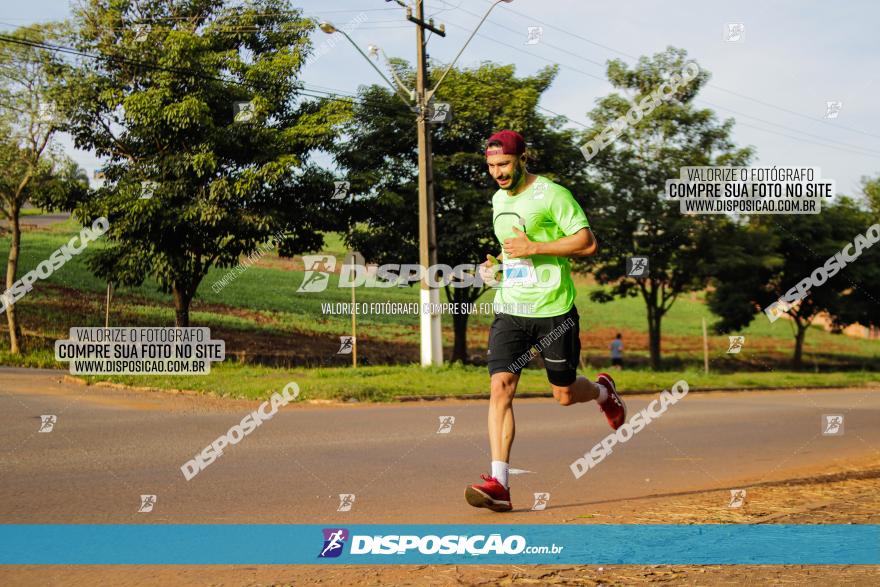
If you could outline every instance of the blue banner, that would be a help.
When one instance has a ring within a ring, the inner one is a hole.
[[[777,565],[880,564],[880,525],[442,525],[24,525],[0,524],[0,564],[433,564],[748,564]]]

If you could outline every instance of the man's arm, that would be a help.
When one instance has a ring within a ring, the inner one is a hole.
[[[554,241],[539,243],[534,243],[536,251],[534,254],[572,257],[590,256],[596,253],[598,248],[597,242],[593,233],[589,228],[583,228],[572,235],[564,237]]]
[[[517,236],[504,241],[504,251],[511,257],[526,257],[534,255],[544,255],[566,257],[590,256],[596,253],[598,247],[597,242],[590,228],[583,228],[571,235],[550,242],[538,242],[530,241],[525,233],[515,227],[513,229]]]

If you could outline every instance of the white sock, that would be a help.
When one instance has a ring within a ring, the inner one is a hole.
[[[494,459],[491,463],[492,476],[496,478],[500,484],[502,484],[505,488],[509,488],[508,480],[509,472],[509,463],[501,461],[496,461]]]
[[[596,383],[599,389],[599,394],[596,401],[600,403],[607,401],[608,397],[608,391],[606,387],[602,384]]]

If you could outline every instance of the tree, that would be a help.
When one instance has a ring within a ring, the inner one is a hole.
[[[310,50],[308,35],[314,24],[283,0],[256,0],[240,6],[225,7],[215,0],[150,0],[111,2],[90,0],[76,11],[76,50],[88,56],[63,71],[67,83],[62,106],[77,147],[90,150],[106,160],[104,185],[77,207],[84,217],[108,216],[110,224],[108,237],[112,245],[95,256],[92,268],[98,276],[125,286],[138,285],[150,274],[156,278],[162,291],[173,294],[177,326],[189,326],[189,306],[202,279],[212,266],[229,267],[279,231],[285,234],[277,250],[285,256],[319,248],[331,216],[327,202],[333,191],[328,175],[310,161],[314,150],[329,147],[335,135],[333,126],[349,116],[348,104],[337,101],[304,101],[297,76]]]
[[[689,216],[681,214],[677,204],[664,199],[665,180],[678,178],[683,166],[746,165],[752,154],[751,148],[736,148],[730,138],[733,120],[718,122],[712,110],[696,108],[692,102],[710,75],[701,70],[693,80],[674,86],[671,96],[635,122],[621,128],[618,138],[603,149],[587,148],[585,154],[596,151],[589,160],[589,174],[594,203],[590,207],[590,219],[599,246],[597,255],[582,260],[583,265],[592,269],[598,282],[611,287],[590,294],[593,301],[608,302],[615,298],[641,295],[647,310],[651,367],[657,369],[661,364],[661,321],[682,293],[703,289],[710,274],[708,261],[718,233],[728,221],[724,216]],[[584,141],[594,140],[607,127],[641,105],[665,82],[681,75],[688,61],[684,50],[669,47],[665,52],[641,58],[633,68],[616,59],[608,62],[607,75],[612,85],[619,90],[601,99],[589,115],[594,124],[583,136]],[[633,257],[647,257],[648,272],[646,277],[630,277],[626,270],[627,260]]]
[[[863,177],[861,181],[861,187],[863,199],[865,204],[875,220],[880,221],[880,175],[874,178]]]
[[[707,295],[709,309],[722,318],[714,326],[717,332],[724,333],[744,328],[766,308],[784,296],[802,280],[809,277],[859,234],[864,234],[871,223],[868,216],[850,198],[840,197],[832,204],[824,204],[821,214],[789,215],[758,215],[750,217],[744,226],[731,226],[722,234],[714,263],[716,275],[711,282],[715,289]],[[852,296],[858,297],[870,285],[863,283],[857,284],[854,278],[864,268],[876,271],[867,256],[877,252],[872,247],[822,284],[813,285],[805,298],[785,310],[795,340],[793,363],[796,368],[802,367],[803,345],[809,327],[818,314],[827,313],[836,324],[843,326],[859,318]]]
[[[880,327],[880,297],[877,293],[880,289],[880,246],[875,245],[863,252],[858,262],[853,264],[848,275],[852,286],[844,295],[844,301],[838,315],[835,318],[835,328],[842,328],[850,324],[859,323],[865,326]],[[862,178],[862,201],[867,209],[865,222],[870,225],[880,223],[880,176],[873,178]]]
[[[69,163],[57,153],[52,153],[52,139],[58,128],[58,120],[54,113],[53,98],[54,80],[50,72],[50,58],[47,53],[34,45],[57,36],[58,27],[54,25],[22,27],[8,35],[0,43],[0,212],[10,223],[11,240],[7,262],[5,286],[6,291],[16,282],[21,245],[20,211],[29,198],[35,201],[66,184],[64,172],[59,173],[59,168],[69,168]],[[21,330],[14,304],[4,304],[9,332],[11,353],[21,353]]]
[[[463,264],[480,264],[487,253],[498,254],[499,246],[493,234],[491,195],[497,188],[487,171],[483,149],[489,136],[504,127],[518,130],[528,141],[532,158],[529,169],[560,181],[576,193],[583,160],[574,143],[572,131],[561,130],[561,119],[545,117],[538,112],[538,102],[557,74],[557,68],[547,68],[530,77],[517,77],[513,66],[485,63],[474,69],[452,69],[435,96],[435,101],[451,104],[452,122],[433,126],[433,156],[438,262],[453,267]],[[333,149],[336,160],[345,173],[355,197],[348,215],[351,228],[345,242],[378,263],[406,263],[418,258],[417,149],[414,116],[390,91],[376,85],[361,90],[352,120],[344,128],[349,140]],[[467,313],[453,314],[454,343],[451,360],[467,362]],[[462,304],[475,302],[488,287],[453,287],[451,283],[444,286],[449,301]],[[395,60],[392,65],[405,84],[414,85],[415,73],[405,61]],[[444,68],[435,63],[433,84]]]

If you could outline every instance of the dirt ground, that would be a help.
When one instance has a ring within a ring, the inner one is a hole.
[[[880,569],[876,566],[724,566],[617,565],[613,566],[502,566],[498,565],[336,566],[227,565],[209,566],[29,566],[0,566],[0,584],[7,586],[30,586],[35,585],[81,587],[96,585],[141,586],[288,586],[309,585],[420,586],[549,585],[606,586],[651,584],[707,586],[722,585],[859,585],[872,586],[880,584]],[[696,492],[673,497],[634,500],[622,503],[613,516],[596,514],[565,520],[569,523],[653,523],[828,524],[833,523],[880,524],[880,461],[879,457],[856,467],[850,466],[840,472],[798,478],[748,487],[744,504],[741,508],[728,508],[730,496],[726,491]]]

